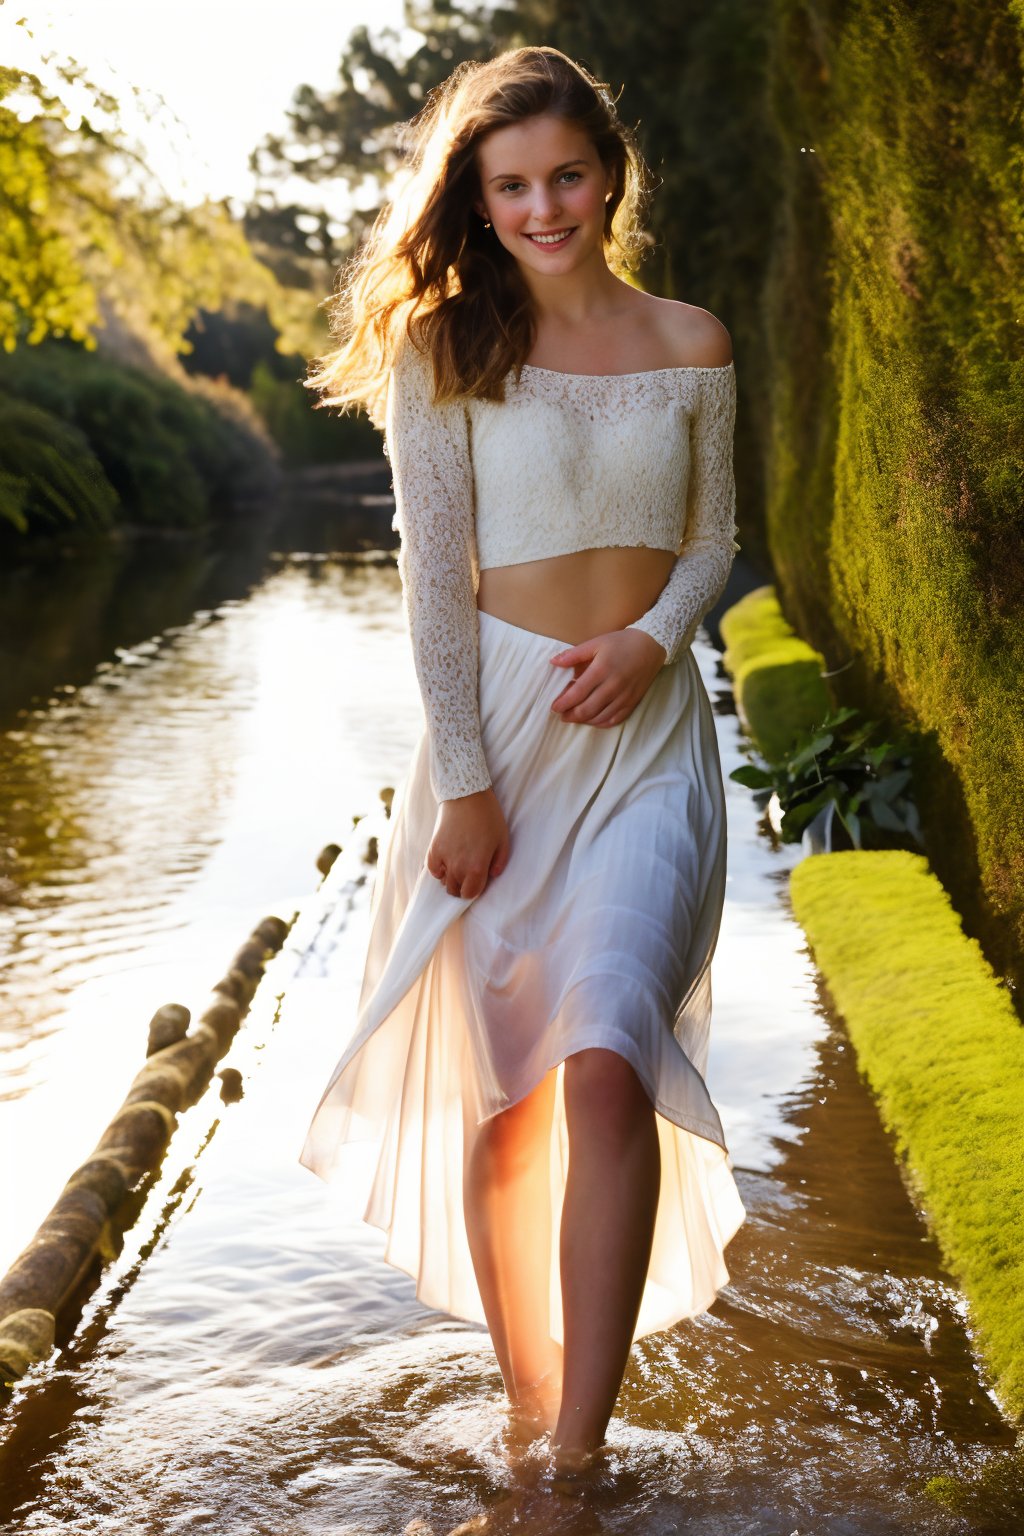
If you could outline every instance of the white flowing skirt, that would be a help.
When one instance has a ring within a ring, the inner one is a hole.
[[[548,663],[567,644],[480,612],[479,700],[484,754],[510,833],[510,862],[476,899],[453,898],[424,865],[439,810],[429,780],[429,742],[424,729],[394,801],[375,876],[365,968],[355,1030],[313,1114],[298,1161],[327,1181],[337,1172],[346,1142],[372,1140],[379,1150],[364,1219],[387,1233],[386,1259],[416,1279],[416,1294],[426,1305],[468,1320],[486,1322],[471,1260],[462,1197],[463,1160],[477,1126],[530,1093],[550,1071],[558,1069],[550,1130],[550,1201],[537,1218],[548,1230],[522,1233],[523,1242],[544,1242],[550,1255],[550,1335],[562,1343],[558,1231],[568,1158],[561,1063],[589,1046],[615,1050],[632,1065],[657,1111],[662,1173],[651,1260],[634,1339],[706,1310],[729,1277],[722,1252],[745,1218],[719,1116],[705,1084],[711,1010],[710,966],[721,919],[727,863],[724,790],[712,709],[691,650],[663,668],[625,723],[608,729],[566,722],[549,710],[572,673]]]

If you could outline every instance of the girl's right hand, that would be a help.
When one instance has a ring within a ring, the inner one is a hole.
[[[470,900],[481,894],[491,878],[500,874],[507,864],[509,856],[509,832],[494,789],[490,787],[466,796],[441,802],[433,835],[426,858],[428,872],[444,884],[449,894]]]

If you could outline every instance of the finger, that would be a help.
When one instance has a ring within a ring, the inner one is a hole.
[[[560,693],[552,703],[552,710],[563,715],[588,699],[595,689],[608,685],[604,673],[596,673],[591,667]]]
[[[492,878],[497,876],[503,871],[507,864],[509,855],[509,840],[506,835],[493,856],[488,875]]]
[[[622,723],[631,714],[631,709],[627,707],[613,703],[600,712],[597,716],[593,717],[588,723],[596,727],[614,726]]]
[[[565,650],[550,659],[552,664],[560,666],[568,666],[583,662],[589,661],[595,653],[596,641],[590,640]]]
[[[617,686],[611,683],[605,683],[594,688],[580,704],[563,712],[562,717],[574,723],[589,723],[602,711],[623,703],[621,691]]]

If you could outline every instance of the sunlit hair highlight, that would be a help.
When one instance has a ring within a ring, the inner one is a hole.
[[[319,392],[318,406],[364,407],[376,427],[383,428],[388,375],[405,332],[432,358],[438,401],[465,395],[501,401],[506,374],[526,361],[536,336],[530,296],[515,261],[472,207],[481,190],[475,156],[480,141],[491,131],[542,114],[555,116],[587,133],[614,185],[605,209],[604,249],[609,268],[621,277],[635,270],[650,242],[642,223],[651,191],[650,175],[632,131],[621,122],[609,87],[552,46],[532,46],[507,51],[488,61],[464,61],[428,95],[424,107],[400,129],[400,144],[407,157],[391,201],[383,207],[359,250],[340,271],[328,308],[331,334],[338,346],[313,361],[304,385]]]

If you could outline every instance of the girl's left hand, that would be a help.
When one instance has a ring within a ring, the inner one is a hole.
[[[647,691],[666,659],[665,649],[643,630],[625,628],[603,634],[569,648],[550,659],[554,666],[573,666],[574,678],[556,697],[551,707],[565,721],[603,727],[621,724]]]

